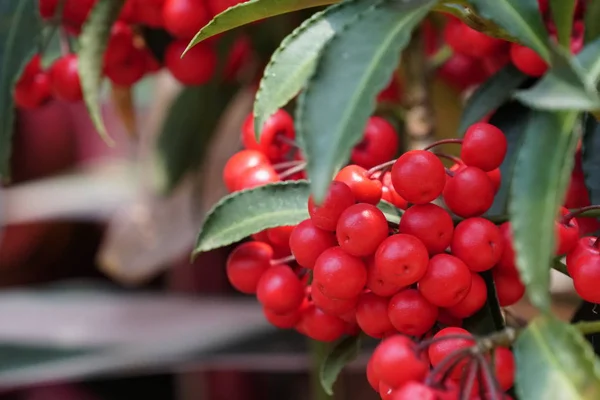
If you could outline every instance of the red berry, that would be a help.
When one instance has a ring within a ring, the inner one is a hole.
[[[50,99],[51,93],[51,87],[49,75],[45,72],[41,71],[30,77],[23,76],[16,84],[14,91],[14,99],[16,106],[25,109],[33,109],[42,105]]]
[[[346,209],[355,204],[355,199],[351,189],[344,182],[333,181],[330,186],[324,200],[321,205],[316,205],[312,196],[309,197],[308,204],[308,211],[311,219],[315,225],[321,229],[331,231],[335,231],[340,216]]]
[[[452,240],[454,228],[452,217],[442,208],[434,204],[425,204],[411,206],[402,216],[399,226],[399,232],[412,235],[420,239],[427,249],[430,255],[438,254],[445,251],[449,247]]]
[[[408,207],[408,202],[398,194],[393,185],[390,172],[386,172],[381,180],[383,185],[382,188],[382,199],[390,203],[396,207],[400,209],[406,210]]]
[[[576,291],[583,300],[593,303],[600,303],[600,292],[598,289],[600,285],[600,256],[593,254],[581,256],[575,264],[571,266],[570,271],[571,271],[574,285]]]
[[[357,305],[358,297],[355,297],[347,299],[334,299],[329,297],[322,293],[315,280],[312,282],[311,289],[311,298],[315,305],[325,312],[332,315],[341,316],[355,309]]]
[[[500,261],[504,250],[504,241],[499,228],[487,219],[477,217],[466,219],[460,222],[455,229],[451,247],[452,254],[462,260],[472,271],[479,272],[485,271],[490,269]]]
[[[563,255],[569,253],[576,246],[579,239],[579,227],[575,219],[571,218],[567,223],[563,223],[561,220],[565,215],[569,214],[569,210],[562,206],[561,209],[559,219],[555,224],[557,243],[556,255]]]
[[[379,391],[379,387],[380,381],[378,377],[375,373],[374,368],[373,357],[371,357],[368,362],[367,364],[366,371],[367,379],[370,385],[374,390],[378,392]]]
[[[548,64],[532,49],[516,43],[511,43],[510,54],[512,63],[522,72],[527,75],[534,77],[542,77],[548,69]]]
[[[502,176],[500,168],[497,168],[493,170],[488,172],[487,173],[487,174],[494,187],[494,192],[497,193],[501,186],[501,182]]]
[[[473,315],[485,305],[487,298],[487,288],[484,279],[477,273],[471,273],[472,282],[469,291],[464,299],[454,306],[447,308],[447,311],[454,316],[462,319],[467,318]]]
[[[134,45],[134,34],[132,29],[127,23],[118,20],[112,27],[106,50],[104,54],[104,65],[112,65],[121,63],[127,59],[131,52],[132,52],[136,49]]]
[[[294,328],[299,321],[301,317],[301,313],[300,309],[298,309],[286,314],[279,314],[263,306],[263,312],[268,322],[274,326],[281,329],[290,329]]]
[[[382,194],[382,184],[379,180],[371,179],[367,175],[367,170],[357,165],[349,165],[340,170],[333,180],[342,182],[349,186],[357,202],[366,203],[375,205],[380,201]]]
[[[223,12],[229,8],[234,6],[238,4],[239,3],[246,1],[247,0],[208,0],[207,3],[213,15],[215,15],[219,14]]]
[[[401,287],[412,285],[422,278],[426,272],[429,259],[427,249],[423,243],[417,238],[411,235],[403,234],[397,234],[389,237],[382,242],[375,253],[375,264],[384,282]]]
[[[451,20],[446,25],[444,31],[444,38],[447,44],[457,53],[463,54],[467,56],[479,59],[487,58],[502,49],[504,42],[498,39],[493,38],[472,28],[465,24],[459,21]]]
[[[382,381],[380,381],[379,388],[378,392],[382,400],[392,400],[392,396],[394,391],[394,388],[388,384]]]
[[[383,240],[388,236],[388,223],[383,213],[376,207],[372,205],[363,203],[359,203],[348,207],[340,216],[337,224],[336,233],[337,239],[341,248],[348,253],[355,256],[367,256],[374,253]]]
[[[257,285],[257,297],[260,303],[265,307],[277,313],[284,314],[292,312],[300,307],[304,298],[304,288],[301,282],[294,272],[290,267],[283,265],[271,267],[264,272]]]
[[[256,293],[258,282],[265,271],[270,268],[270,263],[273,258],[273,250],[270,245],[260,242],[246,242],[235,248],[229,256],[226,265],[226,271],[228,279],[234,288],[243,293],[250,294]]]
[[[368,169],[388,161],[394,157],[398,151],[399,143],[398,135],[393,126],[385,119],[375,116],[369,119],[366,126],[364,136],[361,142],[354,147],[351,156],[351,161],[356,164]]]
[[[488,78],[488,74],[484,68],[480,60],[469,57],[455,52],[438,70],[440,77],[448,84],[461,91],[483,82]]]
[[[549,10],[549,0],[538,0],[538,4],[539,8],[541,14],[546,14]]]
[[[515,360],[513,354],[509,349],[502,347],[497,347],[494,351],[493,359],[495,375],[499,385],[503,391],[507,391],[513,386],[515,377]]]
[[[160,28],[164,26],[163,15],[163,9],[165,0],[127,0],[134,3],[134,22],[155,28]]]
[[[342,299],[348,299],[358,296],[362,291],[366,283],[367,274],[365,265],[362,260],[347,253],[339,247],[334,247],[326,250],[319,256],[315,263],[313,275],[313,281],[323,294],[331,298]]]
[[[367,288],[376,295],[384,297],[389,297],[393,295],[398,292],[401,288],[400,286],[392,284],[386,281],[379,270],[376,266],[375,261],[375,257],[373,256],[366,259],[367,271]]]
[[[394,391],[391,397],[391,400],[438,400],[439,398],[435,390],[429,387],[422,383],[412,381],[407,383],[398,389]]]
[[[403,154],[394,164],[391,172],[393,185],[396,191],[405,199],[410,203],[419,204],[423,204],[428,203],[436,199],[442,192],[446,178],[445,168],[441,161],[432,153],[428,151],[418,150],[414,150]]]
[[[144,50],[136,49],[130,52],[126,58],[117,63],[110,63],[105,65],[104,72],[105,74],[115,85],[123,87],[130,87],[143,78],[146,72],[146,55]]]
[[[449,312],[449,309],[441,308],[439,311],[437,322],[442,326],[447,327],[462,327],[463,319],[455,316]]]
[[[468,128],[463,139],[460,156],[463,162],[468,166],[476,167],[486,172],[489,172],[499,168],[503,161],[507,150],[507,141],[505,135],[499,128],[487,123],[475,123]]]
[[[293,255],[294,255],[298,264],[305,268],[312,269],[318,257],[326,250],[337,245],[337,242],[334,234],[317,228],[311,220],[307,219],[296,226],[292,232],[289,239],[289,245]]]
[[[412,336],[421,336],[428,332],[434,325],[437,319],[439,311],[437,307],[426,300],[418,290],[414,289],[404,289],[392,297],[389,302],[388,311],[389,318],[392,324],[400,333]]]
[[[229,52],[227,60],[223,70],[223,75],[224,79],[231,81],[238,77],[245,67],[251,65],[254,55],[255,57],[251,39],[247,36],[240,36],[236,38]]]
[[[167,47],[165,55],[165,66],[178,81],[185,85],[192,86],[201,85],[208,82],[213,76],[217,67],[218,58],[214,49],[205,43],[200,43],[191,48],[183,57],[181,57],[188,44],[187,40],[175,40]]]
[[[440,307],[451,307],[461,302],[468,295],[472,282],[471,273],[466,264],[458,258],[447,254],[438,254],[431,258],[425,274],[419,281],[419,290],[424,297],[431,303]]]
[[[392,387],[399,387],[411,381],[421,381],[426,375],[429,370],[429,365],[417,355],[415,345],[409,338],[400,335],[396,335],[383,340],[377,347],[373,354],[373,365],[376,376],[378,376],[381,382],[385,382]]]
[[[500,273],[494,269],[493,272],[493,277],[495,285],[497,297],[500,305],[503,307],[507,307],[516,303],[525,295],[525,288],[518,275]]]
[[[286,140],[294,140],[295,136],[294,122],[291,116],[285,110],[280,109],[265,122],[258,142],[255,135],[253,114],[249,114],[243,124],[242,129],[242,142],[245,148],[261,151],[272,161],[280,161],[284,155],[291,150],[291,146]]]
[[[503,274],[513,275],[518,277],[519,273],[516,266],[516,257],[513,245],[511,226],[512,225],[508,222],[501,224],[499,228],[501,234],[503,238],[504,245],[504,249],[502,255],[496,268],[497,271]]]
[[[285,247],[289,247],[290,236],[295,228],[295,224],[291,226],[281,226],[267,229],[267,234],[269,242],[276,246]]]
[[[226,163],[223,172],[223,180],[229,191],[231,192],[235,191],[239,176],[251,168],[261,165],[268,165],[269,162],[265,155],[260,152],[252,150],[243,150],[233,155]]]
[[[181,39],[192,39],[201,28],[207,24],[210,20],[209,12],[206,8],[204,0],[165,0],[162,12],[162,16],[165,29],[174,36]]]
[[[50,69],[50,77],[53,94],[60,99],[71,102],[76,102],[82,100],[83,96],[81,86],[78,70],[78,60],[76,55],[72,54],[68,54],[56,60]]]
[[[269,183],[279,182],[280,180],[279,176],[272,166],[267,164],[263,164],[247,169],[240,174],[235,182],[234,189],[233,191],[237,191],[249,189],[265,185]]]
[[[324,342],[331,342],[336,340],[344,334],[346,329],[346,323],[341,319],[335,316],[325,313],[312,303],[307,308],[303,310],[301,319],[297,328],[304,334],[312,339]]]
[[[364,293],[358,298],[358,302],[356,306],[356,321],[363,332],[375,338],[381,338],[386,334],[395,330],[388,315],[388,299],[372,293]]]
[[[566,260],[567,267],[570,275],[572,275],[571,268],[573,266],[577,263],[579,259],[587,255],[600,255],[600,249],[596,245],[597,237],[581,237],[574,248],[568,254]]]
[[[438,339],[447,336],[464,335],[465,339],[455,338],[437,341],[430,346],[428,352],[431,364],[435,367],[453,353],[459,350],[468,348],[475,345],[475,341],[471,339],[472,335],[467,331],[461,328],[452,327],[448,328],[444,328],[434,336],[434,339]],[[463,371],[467,364],[467,359],[465,359],[457,364],[457,365],[451,372],[450,376],[455,379],[459,379],[463,372]]]
[[[456,172],[452,178],[448,180],[443,191],[443,195],[444,201],[450,210],[457,215],[464,218],[476,217],[482,215],[492,206],[495,193],[494,187],[486,173],[480,169],[475,167],[467,167]]]

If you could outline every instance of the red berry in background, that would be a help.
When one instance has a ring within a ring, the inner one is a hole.
[[[341,316],[355,309],[357,305],[358,297],[349,298],[347,299],[333,299],[322,293],[317,284],[313,281],[311,288],[311,298],[315,305],[325,312],[325,313],[337,316]]]
[[[548,65],[534,50],[516,43],[511,43],[510,54],[512,63],[522,72],[527,75],[534,77],[542,77],[548,69]]]
[[[76,54],[68,54],[56,60],[50,69],[50,76],[52,91],[55,96],[60,99],[71,102],[75,102],[79,101],[83,98],[80,80],[78,70],[78,62]]]
[[[359,203],[349,207],[340,215],[336,229],[336,234],[337,240],[341,248],[346,252],[355,256],[367,256],[374,253],[383,240],[388,236],[388,224],[383,212],[371,204]]]
[[[500,304],[503,308],[514,304],[523,298],[525,292],[525,288],[518,275],[500,273],[493,268],[493,277],[496,289],[496,293]]]
[[[296,225],[291,226],[282,226],[266,229],[267,233],[268,241],[275,246],[285,247],[289,245],[290,237]]]
[[[332,247],[337,246],[337,242],[334,233],[317,228],[314,224],[311,219],[307,219],[296,226],[289,237],[289,245],[293,255],[294,255],[298,264],[302,267],[312,269],[318,257],[326,250]]]
[[[355,204],[355,199],[352,190],[344,182],[333,181],[330,186],[324,200],[321,205],[316,205],[312,196],[309,197],[308,204],[308,211],[311,219],[314,224],[321,229],[331,231],[335,231],[340,216],[346,209]]]
[[[399,387],[411,381],[421,381],[426,375],[429,370],[429,364],[417,355],[415,345],[410,338],[400,335],[396,335],[383,340],[377,347],[372,356],[375,375],[382,381],[393,387]]]
[[[453,221],[449,213],[442,208],[434,204],[423,204],[410,207],[402,216],[399,226],[399,233],[412,235],[419,239],[426,247],[430,255],[438,254],[445,251],[449,246],[452,241],[454,226]]]
[[[510,45],[508,42],[504,42],[501,48],[495,53],[485,58],[480,60],[483,68],[490,77],[498,72],[508,64],[510,63]],[[487,122],[486,120],[481,122]]]
[[[272,166],[267,164],[262,164],[243,171],[235,181],[234,190],[232,191],[237,191],[249,189],[280,181],[279,176]]]
[[[267,120],[264,125],[258,143],[256,139],[254,127],[254,119],[252,114],[248,115],[242,127],[242,142],[245,148],[261,151],[272,161],[279,161],[291,148],[290,144],[283,140],[287,139],[293,141],[295,137],[294,122],[291,116],[285,110],[280,109]]]
[[[504,249],[504,240],[499,228],[487,219],[477,217],[466,219],[460,222],[455,229],[451,247],[452,254],[462,260],[472,271],[479,272],[488,270],[498,263],[502,256]]]
[[[421,336],[428,332],[434,325],[437,319],[439,311],[437,307],[426,300],[418,290],[409,288],[401,291],[392,297],[389,302],[388,309],[388,315],[391,322],[395,329],[402,334],[413,336]]]
[[[576,291],[583,300],[593,303],[600,303],[600,290],[597,289],[600,287],[600,256],[593,254],[580,257],[569,269],[572,275],[574,286]]]
[[[337,340],[345,333],[346,327],[346,323],[338,317],[331,315],[325,313],[313,304],[311,304],[302,311],[302,316],[297,329],[304,334],[312,339],[324,342],[331,342]]]
[[[462,327],[463,319],[455,316],[448,311],[450,309],[441,308],[438,315],[437,322],[443,327]]]
[[[433,389],[426,385],[422,383],[412,381],[407,383],[398,389],[394,391],[391,397],[391,400],[413,400],[417,399],[422,400],[438,400],[439,398],[437,392]]]
[[[456,257],[446,254],[438,254],[431,258],[425,274],[419,281],[418,288],[421,293],[429,302],[440,307],[451,307],[461,302],[468,294],[472,283],[471,272],[465,263]]]
[[[401,287],[412,285],[422,278],[426,272],[429,259],[427,249],[423,243],[417,238],[411,235],[403,234],[395,234],[385,239],[378,248],[375,254],[375,266],[380,273],[384,282]]]
[[[515,250],[514,252],[513,243],[511,225],[509,222],[506,222],[499,226],[500,232],[503,238],[504,245],[504,249],[502,255],[498,264],[495,269],[497,271],[503,273],[501,274],[513,275],[518,277],[519,275],[516,265]]]
[[[472,28],[458,20],[452,19],[446,25],[444,29],[444,38],[447,44],[457,53],[478,59],[482,59],[488,57],[501,50],[505,43],[504,41],[497,39],[491,37]]]
[[[146,55],[144,50],[134,49],[126,58],[118,63],[114,63],[106,64],[104,71],[105,74],[115,85],[123,87],[129,87],[133,85],[143,78],[146,72]]]
[[[358,296],[362,291],[366,283],[366,267],[362,260],[347,253],[339,247],[334,247],[324,251],[316,261],[313,274],[313,281],[323,294],[331,298],[347,299]]]
[[[487,173],[487,174],[494,188],[494,193],[497,193],[501,186],[501,181],[502,177],[500,168],[497,168],[493,170],[488,172]]]
[[[475,59],[461,54],[454,53],[448,60],[447,62],[438,69],[438,73],[443,80],[448,84],[460,90],[464,90],[472,86],[480,84],[487,79],[488,75],[483,66],[480,60]]]
[[[430,362],[434,367],[444,360],[455,351],[468,348],[475,345],[475,340],[470,339],[471,335],[469,332],[461,328],[452,327],[448,328],[444,328],[434,336],[434,339],[442,338],[448,336],[465,335],[466,339],[456,338],[449,338],[445,340],[441,340],[434,343],[430,346],[428,351]],[[467,363],[466,359],[460,362],[452,371],[449,376],[454,379],[459,379]]]
[[[119,64],[125,61],[129,57],[130,53],[136,49],[134,45],[134,34],[132,28],[126,23],[118,20],[111,28],[110,36],[107,44],[107,48],[104,54],[104,65],[110,65]]]
[[[596,245],[597,237],[581,237],[578,241],[575,247],[568,254],[566,260],[567,268],[570,275],[572,275],[571,268],[573,266],[577,263],[579,259],[585,256],[590,255],[600,255],[600,249]]]
[[[509,390],[513,386],[515,377],[515,368],[516,370],[514,355],[509,349],[502,347],[498,347],[494,349],[493,362],[495,376],[501,389],[505,391]]]
[[[549,10],[549,0],[538,0],[538,4],[539,8],[541,14],[546,14]]]
[[[206,8],[204,0],[165,0],[162,10],[162,17],[165,29],[176,38],[183,39],[192,39],[202,27],[206,25],[211,20],[209,12]]]
[[[463,139],[460,156],[463,162],[468,166],[476,167],[486,172],[489,172],[499,168],[503,161],[507,150],[507,141],[503,132],[493,125],[486,123],[475,123],[468,128]]]
[[[472,273],[471,276],[472,280],[470,289],[465,298],[455,305],[446,309],[453,316],[463,319],[472,316],[484,306],[487,299],[487,288],[484,280],[478,273]]]
[[[215,50],[206,43],[200,43],[191,48],[183,57],[181,57],[188,44],[187,40],[175,40],[167,47],[165,55],[165,66],[178,81],[183,84],[189,86],[194,86],[201,85],[207,82],[214,76],[217,66],[218,59]]]
[[[419,204],[423,204],[428,203],[436,199],[442,192],[446,178],[445,168],[441,161],[431,152],[422,150],[413,150],[403,154],[394,164],[391,173],[393,186],[400,195],[410,203]]]
[[[380,271],[377,267],[375,263],[375,256],[367,257],[366,263],[367,269],[367,288],[376,295],[384,297],[389,297],[393,295],[398,292],[401,288],[401,286],[395,285],[386,281],[383,277]]]
[[[445,203],[452,212],[460,217],[467,218],[479,216],[483,214],[492,206],[495,193],[494,187],[487,174],[479,168],[473,167],[467,167],[456,172],[452,178],[448,180],[443,191],[443,198]]]
[[[51,98],[51,88],[49,76],[46,72],[41,71],[30,77],[23,76],[16,84],[14,91],[14,99],[16,106],[25,109],[34,109],[46,103]]]
[[[207,3],[212,14],[215,15],[219,14],[231,7],[248,0],[207,0]]]
[[[290,329],[294,328],[299,321],[301,317],[301,313],[300,309],[295,310],[289,313],[284,314],[280,314],[276,313],[270,309],[263,307],[263,312],[267,321],[277,328],[284,329]]]
[[[164,26],[163,15],[163,7],[166,0],[127,0],[134,3],[133,10],[134,22],[154,28],[160,28]]]
[[[366,371],[367,379],[371,387],[377,392],[379,391],[380,380],[379,379],[374,370],[373,360],[372,356],[367,363]]]
[[[341,169],[333,180],[345,183],[351,190],[354,195],[356,202],[366,203],[375,205],[380,201],[382,194],[382,184],[379,180],[371,178],[367,176],[367,170],[357,165],[350,165]]]
[[[396,73],[394,73],[389,82],[387,86],[378,94],[377,99],[378,102],[384,102],[397,103],[401,101],[402,95],[402,85],[398,78]]]
[[[301,282],[294,272],[290,267],[283,265],[271,267],[264,272],[259,281],[257,287],[257,297],[259,302],[265,307],[277,313],[285,314],[293,311],[300,307],[304,298],[304,288]]]
[[[377,338],[381,338],[386,334],[395,330],[390,320],[388,314],[388,299],[372,293],[364,293],[359,296],[356,308],[356,321],[363,332],[372,337]]]
[[[247,36],[240,36],[235,41],[230,50],[223,72],[223,77],[227,80],[234,80],[248,64],[250,64],[254,56],[254,52],[251,39]]]
[[[362,141],[355,146],[351,154],[351,161],[356,164],[368,169],[388,161],[394,157],[398,151],[399,143],[399,138],[397,133],[393,126],[385,119],[381,117],[374,116],[369,118]]]
[[[381,180],[382,184],[382,199],[390,203],[396,207],[400,209],[406,210],[408,207],[408,202],[398,194],[393,185],[390,172],[386,172]]]
[[[273,258],[273,250],[271,246],[265,243],[259,242],[246,242],[236,247],[229,256],[226,265],[226,271],[229,281],[235,289],[243,293],[250,294],[256,293],[256,289],[259,281],[264,272],[271,267],[270,263]]]
[[[230,192],[234,191],[237,184],[237,180],[241,174],[250,169],[262,165],[269,165],[269,161],[263,153],[253,150],[242,150],[232,156],[227,162],[223,171],[223,181]]]
[[[141,50],[144,57],[146,73],[151,74],[159,71],[162,67],[162,66],[159,62],[151,52],[151,51],[146,48]]]
[[[559,220],[555,222],[556,238],[557,244],[556,255],[561,255],[569,253],[576,246],[579,239],[579,227],[575,219],[571,218],[568,222],[564,223],[560,219],[569,213],[569,211],[566,207],[561,207]]]

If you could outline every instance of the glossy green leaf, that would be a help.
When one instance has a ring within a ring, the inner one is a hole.
[[[474,5],[478,13],[483,17],[495,22],[520,42],[536,51],[546,60],[550,61],[550,53],[548,47],[548,34],[540,13],[537,0],[472,0],[470,3]]]
[[[14,124],[14,112],[13,89],[15,83],[24,67],[34,53],[42,30],[38,15],[38,6],[36,0],[11,0],[3,5],[0,11],[0,17],[6,21],[0,32],[5,30],[0,47],[0,179],[7,182],[10,175],[10,162]]]
[[[333,395],[333,387],[339,375],[345,366],[357,358],[361,349],[361,336],[349,336],[338,342],[325,359],[321,365],[320,372],[320,378],[321,384],[325,392],[329,395]]]
[[[512,225],[517,264],[523,282],[526,286],[529,298],[533,304],[543,310],[548,310],[550,303],[549,283],[551,262],[555,247],[555,231],[554,226],[559,207],[563,202],[573,166],[573,156],[579,137],[574,130],[577,114],[573,112],[551,112],[535,111],[532,115],[525,133],[524,141],[518,152],[512,182],[509,204],[509,214]]]
[[[591,204],[600,204],[600,124],[592,116],[588,115],[585,121],[581,152],[582,154],[582,167],[585,179],[585,184],[588,190]]]
[[[257,21],[267,18],[304,9],[337,3],[339,0],[249,0],[231,7],[215,17],[212,21],[201,29],[190,42],[186,51],[193,46],[206,39],[223,32]]]
[[[386,201],[382,200],[378,203],[377,207],[382,211],[385,216],[387,221],[393,224],[398,225],[400,222],[403,211],[397,208],[393,205]]]
[[[579,0],[550,0],[550,4],[551,12],[556,28],[559,42],[564,48],[569,49],[571,40],[574,15],[575,7],[578,1]]]
[[[207,215],[197,239],[194,254],[229,245],[265,229],[279,226],[294,225],[308,218],[307,203],[309,195],[309,186],[307,181],[291,181],[270,184],[260,187],[230,194],[217,203]]]
[[[314,15],[303,23],[284,39],[280,46],[273,54],[266,68],[258,90],[254,106],[255,132],[258,137],[266,120],[279,108],[288,103],[293,97],[297,95],[314,71],[321,50],[334,35],[344,29],[347,23],[353,20],[355,16],[370,7],[381,2],[382,0],[350,0],[330,7]]]
[[[503,104],[512,96],[513,92],[529,78],[510,63],[509,64],[479,86],[469,98],[465,106],[458,131],[462,136],[469,126],[479,121],[489,113],[495,110]]]
[[[586,4],[586,8],[584,16],[584,23],[585,27],[584,34],[585,43],[589,43],[599,38],[600,38],[600,2],[596,1],[588,1]]]
[[[536,318],[519,336],[514,346],[517,369],[516,378],[516,390],[519,398],[524,399],[564,400],[594,400],[600,398],[600,366],[591,347],[574,327],[558,320],[549,315]]]
[[[100,135],[108,144],[114,145],[114,141],[110,138],[102,119],[100,104],[100,95],[102,83],[104,53],[107,47],[111,29],[125,3],[125,0],[99,0],[91,11],[79,37],[78,67],[84,99],[93,124]]]
[[[388,0],[382,4],[357,15],[355,21],[349,24],[343,34],[334,36],[325,46],[315,71],[299,99],[296,118],[297,132],[307,160],[307,169],[311,182],[311,191],[318,202],[322,199],[337,168],[347,160],[353,147],[362,137],[368,119],[375,109],[375,97],[387,84],[399,61],[401,50],[407,45],[413,30],[426,15],[436,2],[432,0],[424,1],[413,0],[398,2]]]
[[[486,271],[480,274],[486,283],[487,295],[487,300],[483,307],[476,313],[472,316],[464,319],[463,322],[462,327],[474,335],[479,335],[483,336],[495,332],[502,330],[505,327],[504,320],[498,299],[494,282],[491,271]]]

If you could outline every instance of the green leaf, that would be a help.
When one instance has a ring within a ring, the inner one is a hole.
[[[309,8],[332,4],[338,2],[338,0],[250,0],[231,7],[218,15],[198,32],[188,45],[186,52],[192,47],[204,40],[220,33],[263,19],[287,13]]]
[[[14,111],[13,88],[23,69],[35,50],[42,29],[38,15],[38,5],[36,0],[12,0],[4,5],[0,13],[2,19],[6,18],[5,24],[0,24],[8,28],[7,32],[3,35],[4,39],[0,46],[0,179],[7,181],[10,175],[10,162],[14,124]]]
[[[587,115],[584,127],[584,131],[582,143],[582,167],[585,178],[585,184],[589,193],[591,204],[600,204],[600,124],[591,115]]]
[[[273,227],[297,224],[308,217],[307,204],[309,193],[309,185],[307,181],[290,181],[270,184],[256,188],[230,194],[217,203],[208,214],[198,236],[194,253],[195,254],[225,246],[236,242],[262,230]]]
[[[436,2],[432,0],[424,1],[410,0],[402,2],[395,2],[387,0],[378,7],[374,7],[356,16],[355,21],[349,24],[343,34],[334,36],[324,47],[316,69],[298,103],[296,120],[297,130],[307,161],[307,168],[311,181],[311,190],[317,202],[323,198],[336,169],[347,160],[353,147],[362,137],[368,119],[375,109],[375,97],[387,84],[391,75],[398,64],[401,50],[406,46],[416,25],[423,19]]]
[[[84,99],[93,124],[100,135],[109,145],[114,145],[114,141],[109,135],[103,123],[99,101],[101,89],[104,53],[107,47],[111,29],[125,3],[125,0],[99,0],[94,6],[90,13],[79,38],[78,67]]]
[[[474,5],[478,13],[485,18],[495,22],[520,42],[534,50],[543,58],[548,61],[550,60],[550,53],[548,47],[548,34],[540,13],[537,0],[472,0],[470,3]]]
[[[382,211],[385,216],[387,221],[393,224],[398,225],[400,222],[403,212],[387,201],[382,200],[378,203],[377,207]]]
[[[345,366],[357,358],[361,349],[361,336],[349,336],[338,342],[325,359],[321,365],[320,372],[320,378],[321,384],[325,392],[329,395],[333,395],[333,387],[339,375]]]
[[[266,120],[279,108],[288,103],[303,87],[314,71],[321,50],[330,39],[344,28],[358,14],[383,0],[350,0],[330,7],[314,15],[303,23],[284,39],[279,47],[273,54],[266,68],[262,77],[254,106],[255,132],[258,137]]]
[[[579,137],[574,130],[577,114],[573,112],[551,112],[535,111],[532,115],[525,134],[524,141],[518,152],[514,172],[509,203],[509,213],[512,226],[518,268],[523,282],[527,288],[527,292],[532,303],[543,310],[548,311],[550,300],[549,290],[550,268],[555,249],[555,231],[554,226],[559,207],[563,202],[573,166],[573,156]]]
[[[599,38],[600,38],[600,2],[596,1],[587,1],[586,6],[584,17],[584,23],[585,27],[584,34],[585,43],[589,43]]]
[[[469,98],[465,106],[458,131],[462,135],[465,133],[469,126],[477,122],[482,118],[502,105],[512,96],[514,90],[524,83],[529,78],[510,63],[509,64],[479,86]]]
[[[504,321],[491,271],[486,271],[480,274],[486,283],[487,293],[487,299],[485,304],[479,311],[469,318],[464,319],[462,327],[473,334],[482,336],[502,330],[505,326]]]
[[[578,1],[574,0],[550,0],[550,6],[553,19],[556,27],[559,44],[568,50],[570,46],[575,7]]]
[[[519,336],[514,347],[517,368],[516,381],[516,390],[519,398],[524,399],[564,400],[594,400],[600,398],[600,374],[598,361],[595,357],[592,349],[577,330],[572,326],[559,321],[552,316],[548,315],[536,318]]]

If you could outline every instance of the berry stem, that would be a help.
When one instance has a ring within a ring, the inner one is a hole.
[[[280,170],[284,170],[289,168],[294,167],[301,165],[305,163],[304,161],[294,160],[295,161],[290,161],[278,163],[273,165],[273,167],[276,171]]]
[[[443,45],[429,58],[428,63],[428,67],[430,71],[434,71],[443,65],[452,57],[453,53],[452,48],[447,45]]]
[[[448,176],[453,177],[454,177],[455,173],[454,175],[454,171],[452,171],[448,168],[445,168],[445,171]]]
[[[394,159],[392,160],[391,160],[373,167],[367,171],[367,175],[370,179],[371,177],[371,176],[377,172],[385,169],[392,166],[397,160],[398,159]]]
[[[270,264],[273,266],[287,264],[296,260],[295,257],[296,256],[291,255],[290,256],[284,257],[279,259],[271,260]]]
[[[457,139],[454,138],[450,139],[443,139],[435,142],[424,148],[423,150],[429,150],[439,145],[448,144],[462,144],[463,140],[464,139]]]
[[[469,347],[456,350],[451,353],[445,358],[434,368],[430,372],[426,379],[425,384],[429,386],[432,385],[439,376],[443,376],[440,381],[442,384],[446,379],[448,374],[452,371],[455,366],[465,358],[472,354],[475,347]]]
[[[451,161],[459,165],[464,165],[464,162],[459,158],[446,153],[438,152],[434,152],[434,154],[438,157],[446,159]]]
[[[430,346],[436,343],[447,340],[472,340],[472,336],[464,334],[456,334],[454,335],[448,335],[436,338],[432,338],[421,342],[416,346],[416,352],[419,353],[425,350]]]
[[[600,205],[592,205],[590,206],[584,207],[577,209],[570,210],[569,213],[562,217],[561,222],[563,224],[568,224],[572,218],[580,216],[588,216],[592,217],[593,216],[597,217],[600,216],[600,213],[590,213],[590,211],[600,211]]]
[[[483,386],[490,388],[489,392],[490,400],[500,400],[497,393],[502,392],[499,386],[498,382],[493,373],[490,364],[486,360],[481,353],[476,353],[475,356],[479,362],[485,381]]]
[[[460,400],[469,400],[471,397],[471,393],[477,378],[478,371],[480,367],[479,359],[473,359],[469,362],[466,374],[461,377],[460,394]]]
[[[302,163],[285,171],[280,174],[279,175],[280,179],[284,179],[297,173],[303,171],[306,167],[306,162],[302,162]]]
[[[585,321],[574,324],[573,326],[580,331],[583,335],[587,335],[596,333],[600,332],[600,321]]]
[[[565,264],[560,261],[560,258],[556,258],[553,262],[552,268],[557,271],[567,276],[570,276],[567,270],[567,268]]]
[[[281,142],[282,143],[287,144],[295,148],[297,148],[299,147],[297,143],[293,140],[282,134],[280,134],[276,136],[276,140]]]

